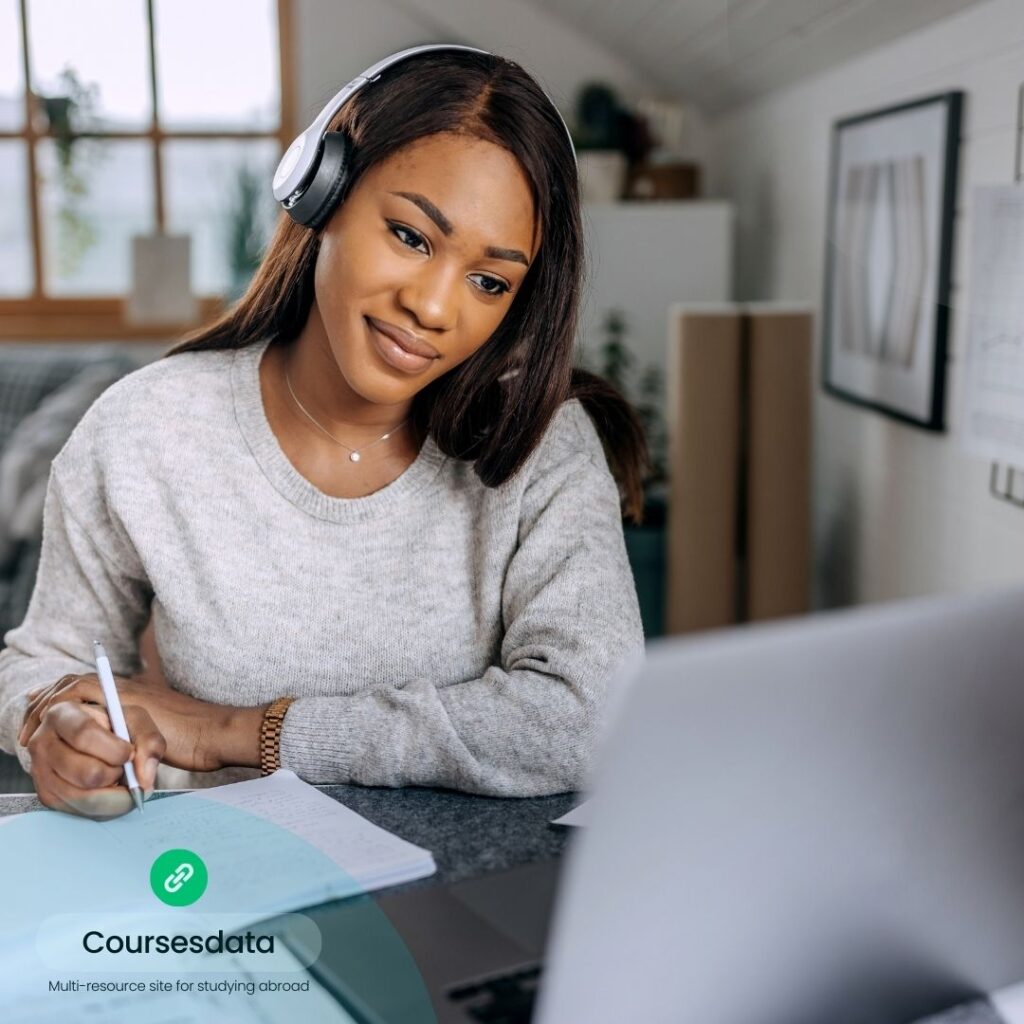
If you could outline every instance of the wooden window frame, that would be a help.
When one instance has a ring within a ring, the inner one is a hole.
[[[174,337],[195,324],[146,326],[125,323],[123,315],[124,296],[61,298],[47,296],[43,289],[43,245],[36,152],[36,141],[49,137],[49,131],[37,131],[29,48],[28,0],[20,0],[22,67],[24,82],[25,122],[19,131],[0,131],[0,140],[18,140],[25,143],[29,190],[29,221],[35,286],[29,298],[0,298],[0,342],[50,339],[92,341],[99,339],[146,341]],[[153,100],[152,123],[147,131],[78,132],[75,137],[150,140],[152,152],[156,231],[165,228],[165,194],[161,156],[164,140],[277,139],[282,153],[294,136],[294,98],[292,0],[277,0],[280,91],[280,117],[277,131],[183,131],[163,130],[160,125],[156,73],[156,50],[154,34],[153,0],[139,0],[146,3],[151,95]],[[223,309],[223,300],[216,296],[201,296],[199,300],[199,321],[208,320]]]

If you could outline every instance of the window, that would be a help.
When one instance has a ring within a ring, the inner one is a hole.
[[[268,182],[284,145],[291,141],[289,75],[285,73],[290,0],[0,0],[0,257],[0,335],[8,337],[143,336],[121,322],[121,304],[131,282],[131,236],[157,232],[190,235],[192,288],[208,314],[243,288],[277,217]]]

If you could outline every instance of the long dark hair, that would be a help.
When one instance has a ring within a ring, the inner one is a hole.
[[[355,96],[335,118],[329,130],[346,132],[353,146],[348,190],[368,168],[420,138],[442,132],[469,135],[498,144],[516,157],[529,180],[542,231],[540,248],[510,309],[487,343],[457,367],[429,384],[413,398],[411,418],[419,437],[430,435],[445,454],[474,462],[475,471],[485,486],[499,486],[515,473],[537,446],[557,409],[567,398],[578,397],[594,423],[620,490],[624,515],[639,523],[643,509],[642,483],[649,464],[641,420],[621,394],[602,378],[573,366],[573,350],[581,295],[584,258],[577,175],[569,142],[556,110],[533,78],[514,62],[497,56],[454,51],[435,51],[405,59]],[[193,332],[168,352],[168,356],[187,351],[241,348],[271,337],[288,344],[298,336],[311,310],[319,233],[299,225],[282,213],[262,262],[244,296],[218,320]]]

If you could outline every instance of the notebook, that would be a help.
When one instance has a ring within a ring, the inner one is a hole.
[[[414,845],[375,825],[342,804],[301,780],[292,771],[280,770],[270,776],[189,793],[177,799],[211,801],[260,817],[324,853],[357,884],[359,891],[367,892],[428,876],[437,871],[431,852]],[[146,807],[145,815],[153,808],[172,801],[162,800]],[[308,906],[309,902],[292,904],[285,909]]]
[[[299,779],[293,772],[282,770],[270,776],[147,802],[144,809],[104,823],[48,810],[19,815],[4,825],[0,845],[0,880],[0,893],[4,911],[0,925],[0,956],[32,960],[44,923],[52,940],[55,930],[73,934],[111,922],[115,915],[197,914],[212,922],[229,922],[232,929],[335,899],[348,897],[430,875],[437,869],[430,852],[389,833]],[[164,906],[155,895],[149,872],[158,856],[171,848],[197,853],[207,868],[208,884],[200,899],[188,908]]]

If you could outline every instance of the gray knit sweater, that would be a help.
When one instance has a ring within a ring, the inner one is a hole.
[[[165,676],[173,687],[208,702],[249,706],[293,694],[281,737],[281,763],[310,782],[443,786],[481,793],[524,796],[569,790],[581,785],[616,666],[644,646],[636,594],[625,552],[617,491],[592,422],[576,400],[564,404],[523,469],[497,489],[483,486],[468,463],[443,455],[430,438],[401,477],[371,495],[351,500],[327,496],[304,478],[285,457],[263,411],[258,370],[266,342],[234,352],[191,352],[155,362],[113,384],[91,407],[53,464],[46,501],[41,568],[25,622],[7,634],[0,658],[0,746],[29,763],[28,752],[15,744],[29,689],[70,672],[92,672],[91,640],[102,638],[117,675],[141,671],[136,642],[151,612]],[[187,778],[193,786],[240,776],[238,770]]]

